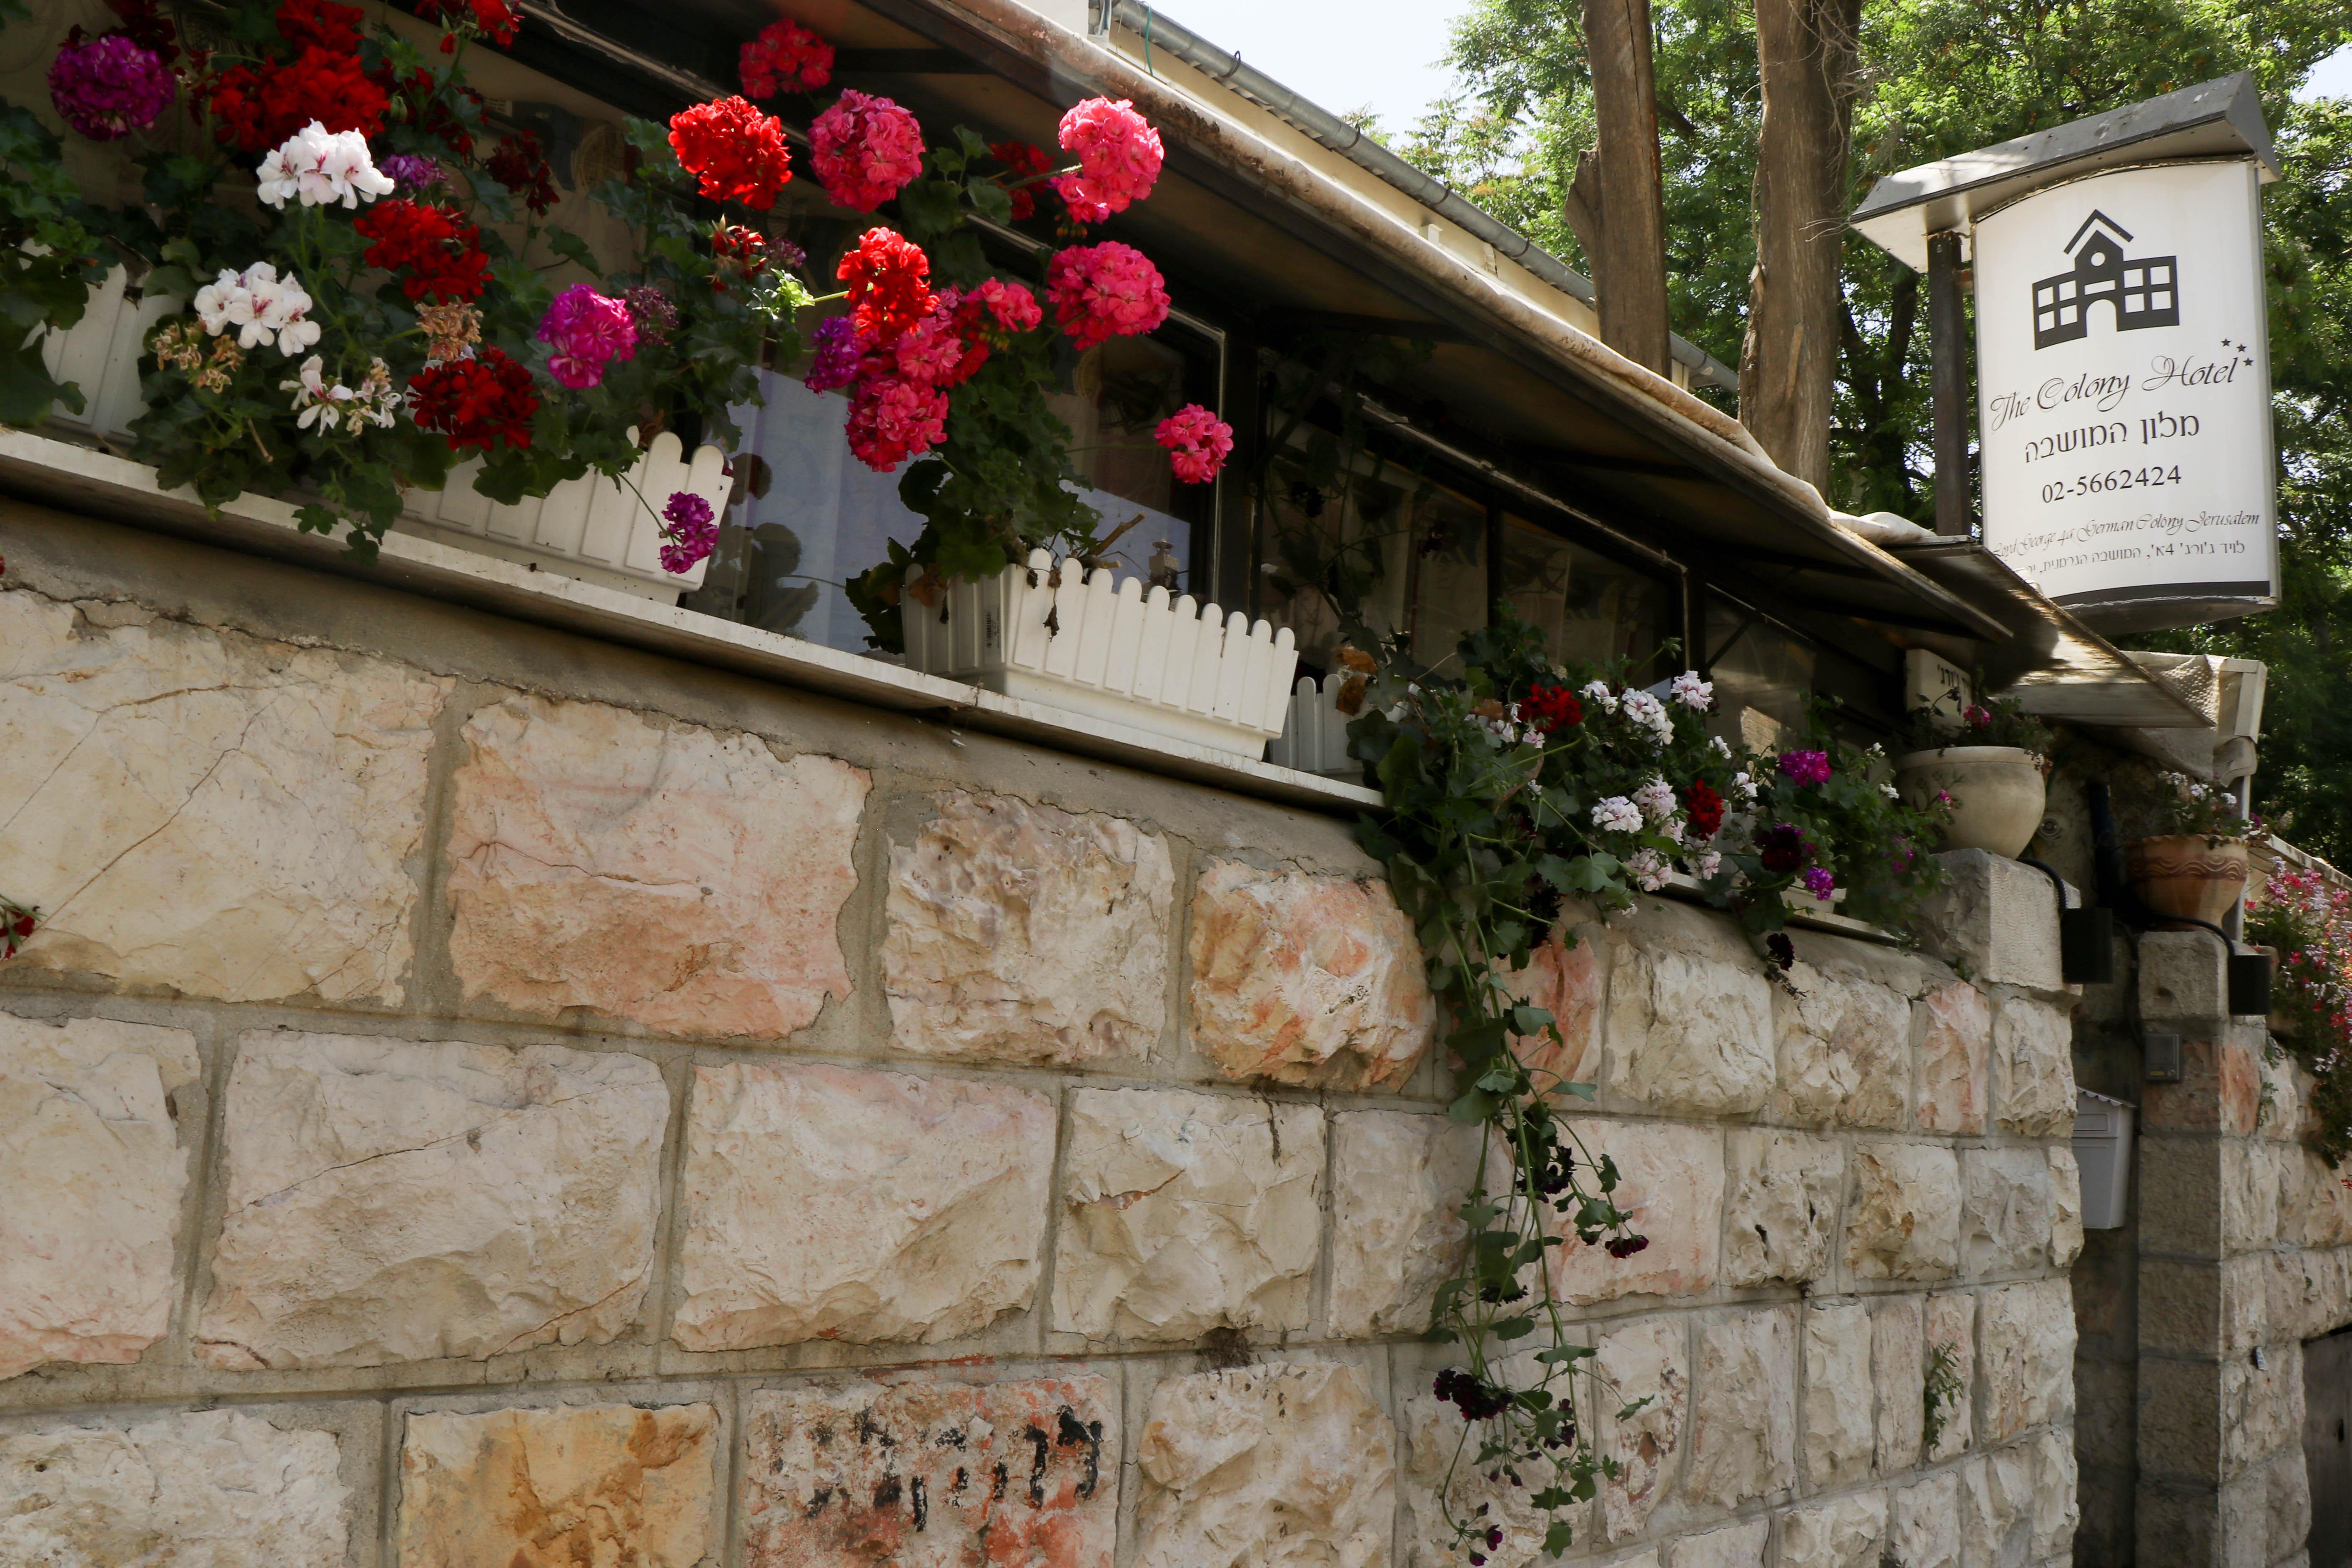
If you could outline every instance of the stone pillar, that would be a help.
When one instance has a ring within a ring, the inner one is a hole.
[[[2270,1503],[2273,1485],[2292,1487],[2301,1475],[2302,1379],[2300,1342],[2271,1333],[2266,1319],[2264,1255],[2277,1225],[2276,1169],[2257,1136],[2263,1025],[2228,1015],[2224,943],[2205,931],[2147,933],[2139,942],[2138,1001],[2142,1026],[2181,1035],[2183,1074],[2180,1083],[2145,1086],[2136,1179],[2139,1205],[2137,1544],[2140,1563],[2257,1568],[2295,1560],[2304,1546]]]

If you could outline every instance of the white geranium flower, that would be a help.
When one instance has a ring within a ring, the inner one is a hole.
[[[1759,785],[1748,773],[1739,772],[1734,775],[1733,784],[1744,801],[1752,802],[1758,798]]]
[[[1625,868],[1643,891],[1655,891],[1664,884],[1667,868],[1656,851],[1647,848],[1643,848],[1627,857],[1624,862]]]
[[[197,290],[194,307],[205,331],[215,336],[236,327],[241,349],[275,345],[289,358],[316,344],[321,330],[306,317],[313,300],[291,275],[280,279],[271,263],[258,261],[239,273],[223,269],[215,281]]]
[[[1693,863],[1696,873],[1702,880],[1714,879],[1720,871],[1722,858],[1720,851],[1711,848],[1698,855]]]
[[[1641,809],[1629,797],[1618,796],[1606,798],[1591,809],[1591,819],[1595,826],[1604,831],[1635,832],[1642,828],[1643,819]]]
[[[1890,783],[1882,783],[1880,788],[1885,797],[1890,801],[1899,801],[1901,797],[1899,789]]]
[[[1733,755],[1732,749],[1722,736],[1710,736],[1709,747],[1719,755],[1727,760]]]
[[[1698,711],[1707,711],[1713,705],[1713,684],[1700,678],[1696,670],[1686,670],[1674,679],[1671,689],[1673,698],[1685,706]]]
[[[1637,690],[1626,693],[1623,699],[1623,710],[1627,717],[1651,731],[1654,738],[1661,742],[1671,740],[1673,726],[1663,703],[1649,692]]]
[[[349,209],[394,191],[396,183],[375,168],[364,137],[355,130],[331,133],[315,119],[266,156],[257,172],[258,198],[267,205],[282,208],[289,198],[298,198],[304,206],[340,204]]]
[[[200,287],[194,297],[194,308],[205,332],[217,336],[230,324],[229,310],[231,303],[244,294],[242,276],[236,271],[224,268],[218,274],[215,282]]]
[[[312,354],[299,365],[296,378],[280,383],[280,389],[293,392],[292,406],[298,413],[298,428],[309,429],[314,426],[330,432],[339,427],[342,417],[341,405],[352,399],[351,390],[339,383],[331,387],[324,381],[321,355]]]
[[[1595,679],[1581,689],[1580,695],[1588,700],[1597,704],[1606,712],[1613,714],[1618,710],[1619,700],[1605,681]]]
[[[1661,777],[1654,777],[1635,791],[1633,799],[1647,817],[1654,821],[1664,819],[1675,813],[1677,803],[1673,786]]]

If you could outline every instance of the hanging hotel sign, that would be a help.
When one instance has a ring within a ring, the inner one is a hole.
[[[1976,219],[1973,227],[1984,545],[2051,598],[2108,623],[2149,625],[2176,618],[2166,608],[2188,605],[2198,618],[2275,601],[2275,495],[2256,167],[2252,159],[2189,162],[2108,172],[2037,192]]]

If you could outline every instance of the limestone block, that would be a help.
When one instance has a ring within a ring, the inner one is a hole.
[[[1609,1085],[1612,1090],[1653,1110],[1706,1115],[1746,1114],[1763,1109],[1775,1079],[1770,989],[1753,959],[1620,942],[1614,947],[1608,994]]]
[[[2077,1096],[2072,1064],[2072,1022],[2066,1008],[2012,995],[2001,999],[1994,1025],[1994,1058],[1998,1087],[1998,1121],[2001,1129],[2029,1137],[2053,1136],[2071,1132]]]
[[[827,1066],[740,1062],[696,1068],[682,1182],[685,1214],[673,1339],[690,1351],[732,1350],[821,1339],[937,1342],[971,1334],[1033,1303],[1042,1268],[1056,1119],[1052,1099],[1009,1087]]]
[[[1974,1295],[1958,1292],[1929,1296],[1925,1313],[1926,1364],[1933,1366],[1939,1347],[1957,1384],[1937,1402],[1941,1426],[1927,1455],[1929,1462],[1939,1462],[1965,1452],[1973,1442],[1973,1392],[1976,1383],[1975,1326],[1977,1308]]]
[[[1013,797],[951,792],[936,797],[937,814],[911,845],[891,846],[883,970],[897,1043],[913,1054],[971,1060],[1070,1064],[1102,1058],[1139,1058],[1150,1053],[1165,1025],[1174,875],[1166,840],[1120,818],[1071,814]]]
[[[1936,857],[1946,870],[1946,884],[1924,901],[1914,926],[1926,949],[1983,984],[2017,985],[2053,993],[2063,988],[2055,890],[2041,871],[1980,849],[1948,851]]]
[[[1515,1044],[1521,1059],[1535,1070],[1570,1082],[1593,1083],[1599,1079],[1612,938],[1598,922],[1571,927],[1564,920],[1549,938],[1532,951],[1528,967],[1505,973],[1503,982],[1516,999],[1551,1013],[1558,1039],[1547,1035],[1519,1038]]]
[[[2069,1435],[2045,1431],[2035,1442],[2031,1548],[2036,1561],[2068,1555],[2079,1518],[2076,1462]]]
[[[234,1409],[173,1415],[126,1426],[60,1426],[0,1438],[0,1563],[39,1568],[345,1568],[350,1492],[340,1479],[338,1441],[331,1432],[279,1426]]]
[[[1830,1266],[1839,1194],[1843,1182],[1843,1151],[1839,1143],[1799,1133],[1736,1127],[1730,1133],[1723,1263],[1724,1282],[1737,1289],[1779,1280],[1802,1285],[1822,1278]]]
[[[1320,1568],[1339,1563],[1378,1568],[1388,1562],[1395,1508],[1394,1470],[1389,1420],[1373,1401],[1361,1371],[1344,1364],[1277,1363],[1169,1378],[1153,1390],[1139,1445],[1136,1527],[1140,1542],[1134,1568]]]
[[[171,1096],[200,1075],[194,1037],[185,1031],[88,1018],[50,1025],[0,1014],[0,1371],[4,1380],[47,1362],[131,1363],[166,1332],[174,1289],[174,1245],[189,1173]]]
[[[2049,1160],[2042,1149],[2027,1147],[1965,1150],[1960,1155],[1963,1180],[1962,1261],[1970,1276],[2011,1275],[2037,1269],[2048,1256],[2053,1223]]]
[[[1872,1301],[1871,1378],[1876,1399],[1874,1464],[1878,1474],[1895,1476],[1918,1467],[1924,1440],[1925,1318],[1926,1297],[1909,1293]]]
[[[2079,1165],[2071,1147],[2053,1147],[2047,1150],[2051,1202],[2050,1261],[2055,1268],[2068,1268],[2081,1253],[2084,1243]]]
[[[1420,1391],[1402,1400],[1399,1423],[1404,1444],[1399,1465],[1406,1545],[1403,1568],[1459,1568],[1464,1559],[1454,1527],[1445,1521],[1449,1507],[1454,1520],[1475,1519],[1503,1532],[1501,1542],[1478,1547],[1489,1568],[1534,1568],[1542,1562],[1541,1544],[1552,1517],[1529,1505],[1530,1490],[1491,1479],[1475,1465],[1476,1436],[1464,1448],[1465,1424],[1457,1408],[1429,1393],[1425,1380]],[[1588,1510],[1580,1509],[1567,1512],[1580,1546],[1592,1541]]]
[[[1305,1330],[1319,1241],[1318,1188],[1325,1161],[1323,1113],[1309,1106],[1181,1091],[1079,1089],[1072,1093],[1053,1304],[1054,1328],[1098,1339],[1185,1340],[1223,1326],[1276,1333]]]
[[[451,684],[377,660],[268,643],[164,620],[107,627],[79,622],[75,609],[21,592],[0,594],[0,865],[7,868],[7,896],[43,910],[43,923],[15,964],[101,974],[119,984],[240,1002],[312,994],[330,1002],[401,1003],[415,946],[410,921],[419,892],[409,862],[422,843],[431,732]]]
[[[2017,1568],[2031,1562],[2031,1544],[2035,1505],[2037,1460],[2032,1445],[2009,1445],[1967,1461],[1959,1469],[1963,1568]]]
[[[1805,1389],[1801,1405],[1804,1481],[1809,1490],[1824,1491],[1853,1484],[1869,1478],[1874,1452],[1871,1310],[1864,1302],[1849,1300],[1809,1303],[1804,1313]]]
[[[1800,960],[1788,973],[1789,990],[1775,988],[1770,994],[1779,1052],[1778,1076],[1770,1104],[1775,1120],[1886,1129],[1902,1127],[1909,1087],[1910,1003],[1901,993],[1854,973],[1824,970]]]
[[[1986,1403],[1979,1415],[1982,1440],[1994,1445],[2031,1426],[2063,1419],[2071,1410],[2076,1331],[2068,1280],[2063,1278],[1983,1291],[1979,1308],[1979,1386]]]
[[[979,1385],[929,1380],[762,1390],[745,1395],[746,1451],[740,1497],[744,1568],[1110,1568],[1117,1530],[1120,1427],[1114,1384],[1104,1377],[1078,1376]]]
[[[1460,1268],[1466,1232],[1460,1214],[1477,1168],[1480,1131],[1445,1117],[1373,1110],[1339,1113],[1332,1117],[1333,1250],[1328,1322],[1333,1336],[1364,1338],[1426,1331],[1436,1285]]]
[[[2233,1254],[2271,1243],[2277,1237],[2281,1221],[2282,1181],[2277,1149],[2261,1142],[2223,1139],[2219,1145],[2221,1240],[2225,1253]]]
[[[1685,1483],[1689,1496],[1727,1510],[1789,1487],[1793,1478],[1797,1348],[1797,1308],[1738,1310],[1699,1327],[1693,1396],[1692,1452]]]
[[[2289,1560],[2306,1544],[2313,1526],[2313,1510],[2307,1464],[2301,1453],[2290,1452],[2278,1456],[2268,1467],[2264,1513],[2268,1523],[2266,1561],[2274,1563]]]
[[[2302,1073],[2293,1059],[2283,1055],[2273,1061],[2269,1052],[2256,1052],[2255,1056],[2261,1081],[2258,1095],[2257,1126],[2262,1137],[2290,1142],[2300,1136],[2305,1110],[2308,1075]]]
[[[1226,1077],[1348,1090],[1396,1086],[1408,1077],[1433,1042],[1436,1013],[1413,931],[1384,882],[1263,869],[1234,861],[1213,860],[1202,874],[1192,900],[1189,951],[1192,1035],[1197,1048]]]
[[[1668,1542],[1664,1549],[1664,1568],[1762,1568],[1770,1524],[1769,1519],[1757,1518]]]
[[[2300,1442],[2306,1414],[2302,1346],[2294,1341],[2264,1347],[2264,1365],[2257,1369],[2248,1355],[2232,1356],[2223,1363],[2221,1386],[2222,1468],[2225,1475],[2232,1475]]]
[[[1991,1040],[1991,1006],[1983,991],[1966,982],[1953,982],[1922,996],[1914,1005],[1914,1025],[1920,1042],[1916,1118],[1919,1131],[1973,1135],[1985,1131]]]
[[[1585,1119],[1570,1124],[1593,1157],[1612,1156],[1622,1177],[1613,1199],[1650,1246],[1628,1259],[1612,1258],[1602,1246],[1584,1247],[1571,1235],[1550,1254],[1554,1290],[1563,1300],[1581,1304],[1633,1294],[1679,1295],[1710,1289],[1718,1270],[1725,1175],[1722,1134],[1713,1128]]]
[[[1691,1366],[1685,1324],[1680,1318],[1664,1318],[1616,1328],[1597,1336],[1592,1369],[1605,1389],[1618,1390],[1623,1403],[1649,1396],[1649,1405],[1627,1416],[1619,1397],[1592,1398],[1596,1449],[1620,1463],[1621,1474],[1601,1481],[1601,1523],[1608,1540],[1623,1541],[1643,1533],[1654,1511],[1670,1492],[1679,1466],[1689,1415]]]
[[[2174,1084],[2147,1083],[2140,1093],[2140,1124],[2145,1127],[2220,1131],[2239,1136],[2254,1132],[2261,1112],[2262,1082],[2255,1049],[2242,1039],[2187,1037],[2181,1043],[2181,1080]]]
[[[2144,932],[2138,947],[2137,984],[2139,1014],[2145,1023],[2208,1039],[2221,1037],[2230,1022],[2226,977],[2227,945],[2209,931],[2184,931]]]
[[[632,1324],[651,1278],[667,1093],[655,1065],[639,1057],[532,1044],[516,1052],[492,1046],[257,1030],[241,1036],[226,1100],[225,1214],[197,1336],[205,1362],[219,1368],[350,1366],[450,1357],[481,1359],[544,1343],[607,1342]]]
[[[1882,1545],[1887,1531],[1887,1496],[1883,1490],[1843,1496],[1823,1502],[1788,1510],[1779,1516],[1781,1568],[1880,1568]]]
[[[1886,1544],[1889,1555],[1905,1568],[1960,1568],[1960,1477],[1948,1470],[1916,1485],[1895,1489],[1889,1496]]]
[[[398,1568],[436,1568],[463,1563],[514,1568],[573,1568],[577,1565],[628,1564],[632,1568],[697,1568],[717,1563],[721,1544],[715,1510],[720,1447],[717,1410],[707,1403],[647,1408],[625,1405],[571,1405],[471,1414],[422,1413],[408,1415],[401,1452],[401,1500],[397,1552]]]
[[[1854,1146],[1848,1164],[1853,1177],[1847,1205],[1845,1262],[1857,1279],[1933,1280],[1949,1278],[1958,1268],[1961,1191],[1958,1159],[1951,1149],[1938,1145],[1891,1142],[1860,1142]]]
[[[541,1018],[607,1016],[667,1033],[706,1037],[782,1037],[814,1021],[827,996],[847,997],[851,987],[835,925],[857,877],[851,857],[870,779],[865,771],[821,755],[780,760],[757,738],[652,721],[617,707],[517,696],[475,712],[463,729],[467,758],[454,778],[447,888],[453,916],[448,952],[465,994]]]

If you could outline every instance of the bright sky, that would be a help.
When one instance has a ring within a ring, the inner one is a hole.
[[[2320,97],[2352,98],[2352,46],[2348,46],[2319,64],[2307,80],[2305,89],[2297,96],[2306,100]]]
[[[1154,8],[1337,114],[1370,107],[1388,132],[1406,132],[1447,85],[1451,75],[1436,64],[1446,50],[1452,22],[1469,9],[1469,0],[1173,0]]]

